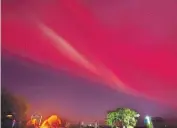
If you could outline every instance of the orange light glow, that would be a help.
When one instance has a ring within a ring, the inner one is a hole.
[[[27,126],[31,126],[32,125],[37,126],[37,120],[35,119],[31,119],[33,120],[29,120],[27,123]]]
[[[53,126],[57,126],[61,125],[61,121],[60,118],[57,117],[59,116],[53,115],[51,116],[43,122],[40,128],[47,128]]]
[[[6,117],[11,118],[12,118],[12,115],[6,115]]]

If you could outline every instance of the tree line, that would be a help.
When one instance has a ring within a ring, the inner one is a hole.
[[[8,91],[4,88],[2,88],[1,93],[1,122],[2,128],[6,128],[6,125],[8,125],[7,120],[7,115],[13,115],[13,117],[17,122],[21,123],[21,125],[25,124],[26,118],[26,113],[28,109],[28,106],[25,100],[24,98],[23,100],[23,97],[15,95],[12,93]]]

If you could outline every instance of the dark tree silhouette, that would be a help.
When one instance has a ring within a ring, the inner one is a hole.
[[[3,87],[1,94],[1,113],[2,125],[4,121],[5,121],[6,117],[8,114],[12,114],[15,119],[20,122],[22,122],[26,120],[26,117],[27,105],[25,101],[22,97],[16,96],[11,93],[5,89]]]

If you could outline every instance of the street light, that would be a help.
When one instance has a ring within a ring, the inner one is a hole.
[[[147,124],[150,124],[150,118],[151,117],[147,116],[145,118],[147,122]]]

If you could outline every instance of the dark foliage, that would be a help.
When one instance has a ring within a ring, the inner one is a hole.
[[[1,116],[2,128],[5,128],[7,124],[8,125],[12,124],[12,120],[14,119],[19,123],[17,124],[24,124],[20,122],[24,122],[26,119],[27,104],[26,104],[25,100],[24,100],[20,97],[18,97],[9,92],[5,89],[2,89],[1,96]],[[10,119],[7,118],[7,115],[10,115],[9,114],[14,116]]]

